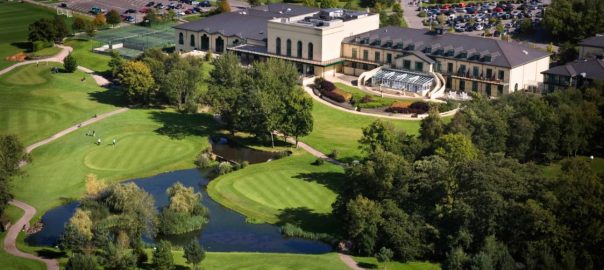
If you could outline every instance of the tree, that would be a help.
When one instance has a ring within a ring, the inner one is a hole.
[[[92,174],[87,174],[85,180],[86,196],[90,197],[91,198],[96,198],[99,194],[100,196],[101,192],[107,188],[107,184],[102,180],[99,180],[96,175]]]
[[[184,257],[186,260],[188,264],[192,264],[194,268],[194,270],[198,270],[198,266],[205,258],[205,252],[204,250],[199,243],[198,239],[193,239],[189,244],[184,247]]]
[[[420,131],[420,139],[425,143],[430,143],[438,139],[444,132],[444,125],[436,108],[431,108],[429,111],[429,116],[421,120]]]
[[[178,182],[173,185],[167,189],[167,194],[170,201],[168,207],[171,210],[178,212],[191,213],[196,206],[200,204],[201,197],[201,193],[194,191],[192,187],[186,187],[179,182]]]
[[[392,259],[393,255],[393,251],[385,247],[382,247],[379,251],[379,252],[375,254],[375,256],[378,262],[384,264],[384,268],[382,269],[387,269],[387,263]]]
[[[360,195],[354,199],[348,202],[346,206],[347,210],[347,224],[349,236],[354,240],[354,248],[361,254],[373,254],[378,234],[378,228],[382,221],[381,214],[381,209],[377,203]]]
[[[529,18],[524,18],[520,24],[520,32],[525,34],[529,34],[533,32],[533,24],[531,19]]]
[[[63,16],[55,15],[54,20],[54,27],[56,31],[55,34],[56,32],[55,40],[60,41],[62,41],[66,36],[70,34],[70,29],[69,29],[65,20],[65,16]]]
[[[259,6],[264,4],[265,3],[261,0],[248,0],[248,3],[252,6]]]
[[[94,25],[98,27],[102,27],[103,26],[107,23],[107,19],[104,14],[100,13],[96,15],[93,21]]]
[[[299,137],[309,135],[313,129],[313,119],[312,112],[313,102],[311,98],[298,91],[286,97],[285,102],[286,111],[283,130],[284,133],[294,136],[296,148],[298,145],[298,141]]]
[[[77,67],[78,65],[76,60],[70,53],[63,59],[63,63],[65,71],[69,73],[71,73],[75,72],[76,69],[77,71]]]
[[[111,72],[114,77],[118,75],[121,71],[122,67],[125,63],[126,62],[118,51],[111,51],[111,59],[108,64],[110,68]]]
[[[112,25],[114,26],[120,23],[121,22],[121,18],[120,14],[117,10],[113,9],[107,13],[106,20],[107,23]]]
[[[447,160],[451,164],[455,166],[455,167],[461,165],[478,157],[478,152],[473,145],[469,138],[461,134],[446,134],[441,137],[435,141],[435,153],[440,156]]]
[[[545,30],[553,37],[563,42],[568,41],[575,42],[594,35],[604,30],[604,22],[600,17],[604,9],[604,2],[596,0],[554,0],[544,14],[543,23]]]
[[[89,21],[81,17],[75,17],[73,22],[72,25],[72,29],[77,32],[79,31],[83,31],[85,30],[88,23],[90,23]]]
[[[152,8],[148,10],[148,11],[144,17],[143,20],[147,25],[153,25],[161,22],[161,18],[160,17],[157,13],[155,9]]]
[[[179,110],[183,111],[193,103],[196,110],[197,101],[200,94],[200,86],[203,81],[201,64],[200,60],[192,57],[181,58],[174,53],[174,56],[169,58],[167,62],[164,63],[164,70],[171,70],[166,74],[161,76],[161,86],[160,90],[166,95],[171,103],[176,105]]]
[[[577,47],[573,44],[569,42],[565,42],[560,46],[558,52],[558,56],[560,63],[567,63],[576,60],[579,54]]]
[[[28,40],[32,42],[37,41],[43,41],[50,42],[54,41],[57,36],[57,30],[54,24],[54,21],[46,18],[41,18],[29,25],[28,30]]]
[[[236,105],[237,101],[240,97],[242,86],[246,77],[245,72],[239,63],[237,56],[231,53],[227,53],[212,61],[214,68],[210,73],[208,85],[208,90],[203,100],[207,104],[211,106],[216,112],[220,114],[221,120],[225,123],[226,129],[233,133],[238,125],[236,117]]]
[[[88,255],[80,253],[74,253],[69,259],[65,267],[66,270],[97,270],[99,267],[96,261],[92,255]]]
[[[171,249],[171,243],[165,240],[162,240],[158,242],[153,253],[152,263],[153,269],[162,270],[171,270],[175,267]]]
[[[130,253],[126,250],[118,248],[112,243],[109,243],[102,251],[100,255],[100,260],[105,269],[110,270],[117,270],[132,269],[136,266],[137,258]]]
[[[84,29],[86,33],[89,37],[94,37],[96,35],[96,31],[97,27],[95,23],[90,21],[87,21]]]
[[[121,73],[118,75],[126,91],[126,93],[131,102],[140,102],[144,104],[149,104],[155,93],[154,92],[155,82],[148,67],[143,62],[137,61],[131,61],[123,65]]]
[[[453,249],[452,249],[450,253],[448,254],[447,255],[445,262],[443,265],[443,270],[462,270],[467,269],[465,265],[466,265],[469,259],[467,255],[461,247],[457,247]]]
[[[339,1],[335,0],[321,0],[320,3],[320,7],[323,8],[338,8],[339,6]]]
[[[221,13],[231,12],[231,8],[230,5],[227,0],[221,0],[219,4],[219,8],[218,8]]]
[[[16,136],[12,135],[0,135],[0,216],[2,216],[4,210],[13,196],[10,189],[10,178],[18,172],[22,161],[27,160],[27,155],[25,152],[25,148]]]

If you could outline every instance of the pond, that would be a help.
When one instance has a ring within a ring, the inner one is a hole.
[[[221,158],[239,163],[246,161],[250,164],[260,163],[265,162],[269,160],[277,158],[281,153],[277,152],[263,151],[255,149],[240,145],[233,141],[225,137],[210,138],[210,142],[212,145],[212,152],[216,155],[220,156]]]
[[[330,252],[332,248],[323,242],[296,238],[286,238],[281,235],[278,226],[267,224],[254,224],[246,223],[244,216],[240,214],[222,206],[210,198],[205,190],[208,180],[199,170],[192,169],[166,173],[147,178],[128,181],[136,184],[154,197],[158,208],[168,204],[168,197],[165,190],[179,180],[183,185],[192,187],[203,194],[203,205],[208,208],[210,215],[210,222],[199,232],[168,239],[179,244],[188,241],[194,237],[198,237],[204,248],[209,251],[222,252],[269,252],[315,254]],[[28,244],[36,246],[53,246],[57,244],[65,224],[73,214],[79,202],[73,202],[49,211],[41,218],[45,225],[43,230],[26,238]],[[145,241],[151,242],[150,238]]]

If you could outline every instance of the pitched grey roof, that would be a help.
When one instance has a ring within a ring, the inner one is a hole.
[[[553,67],[541,73],[545,74],[568,76],[573,77],[585,73],[586,78],[596,80],[604,81],[604,60],[600,59],[592,59],[588,60],[584,60],[575,62],[568,63],[564,65]]]
[[[290,4],[271,4],[252,8],[242,11],[232,12],[219,14],[212,16],[203,19],[174,26],[174,29],[199,32],[203,31],[212,34],[219,33],[225,36],[237,36],[243,39],[263,40],[266,36],[267,21],[276,18],[291,17],[320,11],[319,9]]]
[[[512,68],[549,56],[547,52],[527,47],[519,43],[486,38],[445,33],[447,34],[437,35],[426,30],[420,29],[402,28],[394,26],[389,26],[357,35],[345,38],[343,43],[355,43],[355,40],[366,38],[377,38],[381,39],[383,44],[388,40],[403,40],[405,48],[410,42],[423,45],[415,47],[414,51],[422,51],[433,44],[437,45],[445,51],[450,50],[455,50],[455,54],[452,58],[457,57],[460,52],[468,52],[468,57],[472,56],[476,52],[480,52],[481,59],[487,56],[491,57],[490,65]],[[478,59],[473,60],[465,59],[465,61],[486,63]],[[438,57],[447,57],[440,54]],[[483,51],[488,53],[483,55]],[[436,52],[433,48],[432,53]],[[426,56],[430,57],[430,53]],[[366,44],[364,46],[370,46]]]
[[[598,35],[593,37],[587,38],[578,43],[580,44],[579,45],[585,46],[594,47],[604,48],[604,36],[602,35]]]

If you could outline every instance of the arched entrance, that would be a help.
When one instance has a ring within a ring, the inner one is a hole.
[[[223,41],[222,37],[217,37],[215,43],[216,43],[215,50],[216,52],[221,53],[224,51],[224,39]]]
[[[209,49],[209,37],[205,34],[201,36],[201,50],[206,51]]]

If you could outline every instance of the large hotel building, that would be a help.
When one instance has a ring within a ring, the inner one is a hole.
[[[285,59],[295,64],[303,75],[329,77],[339,73],[360,77],[358,83],[414,92],[426,96],[442,95],[445,90],[478,92],[488,96],[499,96],[522,90],[536,92],[541,89],[543,82],[543,72],[549,68],[550,58],[548,53],[516,43],[501,40],[416,29],[393,27],[379,28],[379,14],[338,9],[320,9],[288,4],[271,4],[239,11],[221,14],[176,26],[176,51],[187,52],[195,50],[221,54],[231,50],[245,63],[270,57]]]

